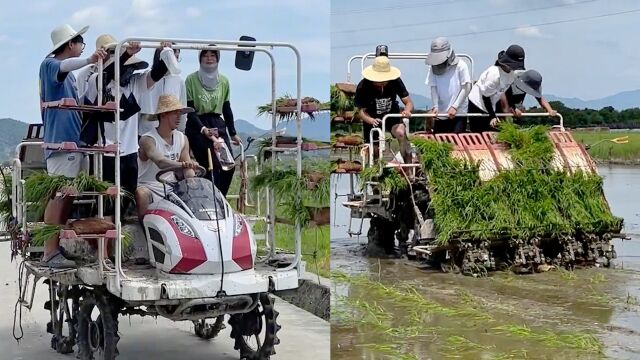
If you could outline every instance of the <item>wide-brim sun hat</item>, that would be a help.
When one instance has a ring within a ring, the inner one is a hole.
[[[397,79],[401,76],[401,72],[398,68],[391,66],[389,59],[385,56],[379,56],[374,59],[373,64],[365,68],[362,72],[362,76],[366,79],[373,82],[384,82],[393,80]]]
[[[85,33],[89,28],[89,26],[85,26],[79,31],[74,30],[69,24],[65,24],[55,28],[51,33],[51,39],[53,46],[49,52],[49,54],[53,53],[54,51],[62,46],[77,36]]]
[[[194,111],[194,109],[190,107],[183,106],[179,99],[174,95],[168,94],[159,96],[158,104],[156,110],[156,115],[160,115],[160,114],[173,111],[180,110],[181,114],[189,113]]]
[[[497,62],[501,64],[509,66],[513,70],[525,70],[525,54],[524,50],[521,46],[517,45],[510,45],[505,52],[505,50],[499,52]]]
[[[114,50],[118,43],[115,37],[109,34],[101,34],[96,40],[96,49],[102,49],[106,51],[113,49]],[[125,65],[130,65],[140,63],[144,63],[144,61],[134,57],[128,59],[133,61],[129,64],[125,63]],[[108,60],[104,64],[105,67],[109,65],[115,61],[115,56],[110,56]],[[124,43],[121,48],[120,56],[126,51],[128,43]],[[145,68],[149,65],[147,65],[140,68]]]
[[[519,94],[526,93],[535,97],[538,98],[542,97],[542,88],[541,90],[542,77],[540,73],[534,70],[528,70],[519,74],[513,82],[514,88],[513,90],[514,94]]]
[[[442,64],[446,62],[450,65],[456,65],[458,60],[449,42],[445,37],[439,37],[431,42],[430,51],[426,58],[425,63],[432,66]]]

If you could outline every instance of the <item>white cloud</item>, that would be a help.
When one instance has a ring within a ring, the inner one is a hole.
[[[194,7],[189,7],[185,10],[186,12],[186,16],[194,18],[199,17],[203,14],[202,13],[198,8]]]
[[[536,38],[540,38],[544,37],[544,36],[539,28],[535,26],[523,26],[514,30],[515,34],[520,35],[525,37]]]
[[[134,17],[145,18],[154,18],[158,19],[163,13],[162,5],[163,1],[153,0],[132,0],[131,12]]]
[[[469,30],[475,33],[479,31],[479,27],[477,25],[473,25],[473,24],[468,26]]]
[[[72,23],[79,26],[83,26],[90,25],[96,26],[107,24],[110,13],[108,8],[105,6],[92,6],[77,11],[72,14],[71,19]]]

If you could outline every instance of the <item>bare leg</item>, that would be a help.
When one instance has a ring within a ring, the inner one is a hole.
[[[145,187],[140,186],[136,189],[135,196],[139,221],[142,222],[145,213],[148,207],[153,201],[153,199],[151,191]]]
[[[399,143],[400,147],[401,154],[406,164],[411,161],[410,156],[410,145],[408,140],[406,136],[406,126],[402,123],[396,125],[392,127],[392,133]]]
[[[48,202],[44,213],[44,223],[52,225],[65,225],[70,215],[70,214],[74,199],[74,197],[68,196],[64,196],[60,197],[55,197]],[[43,261],[46,261],[58,253],[59,245],[59,237],[57,233],[52,238],[45,242]],[[59,190],[63,194],[76,194],[77,192],[75,188],[69,187]]]

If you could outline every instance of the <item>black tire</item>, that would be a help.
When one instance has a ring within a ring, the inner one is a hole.
[[[378,217],[373,217],[371,220],[369,229],[367,235],[368,240],[367,251],[368,256],[373,257],[384,257],[395,254],[395,228],[392,222]]]
[[[226,328],[224,324],[224,314],[216,318],[214,323],[212,324],[207,323],[205,319],[194,321],[194,329],[195,335],[205,340],[209,340],[215,338],[220,332],[222,330]]]
[[[259,303],[254,310],[244,314],[235,314],[231,316],[228,322],[232,329],[230,335],[235,341],[234,348],[240,352],[240,358],[248,360],[269,360],[271,355],[275,355],[275,345],[281,343],[276,333],[282,328],[277,322],[277,318],[279,314],[274,308],[274,298],[266,293],[259,294]],[[255,348],[248,344],[246,338],[256,337],[257,341],[257,345]],[[260,336],[264,327],[265,331],[263,341],[260,342],[259,334]]]
[[[77,339],[76,334],[76,325],[79,308],[78,297],[78,286],[72,286],[62,285],[59,283],[54,283],[56,287],[55,294],[57,298],[54,302],[54,308],[49,311],[55,311],[56,325],[53,329],[54,335],[52,336],[51,345],[53,349],[62,354],[69,354],[74,352],[74,348]],[[65,326],[67,334],[64,336]]]
[[[105,295],[95,291],[87,291],[81,302],[78,317],[77,341],[78,349],[78,357],[82,360],[114,360],[119,354],[117,347],[120,338],[118,334],[118,314],[113,309]],[[99,314],[94,321],[92,316],[94,308],[97,308]]]

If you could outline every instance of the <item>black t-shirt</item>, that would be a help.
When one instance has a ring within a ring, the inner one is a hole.
[[[374,118],[382,119],[383,116],[390,113],[400,113],[397,97],[403,98],[409,96],[409,94],[402,80],[398,78],[387,83],[382,92],[373,85],[371,81],[364,79],[358,84],[354,100],[357,107],[365,110],[368,115]]]

